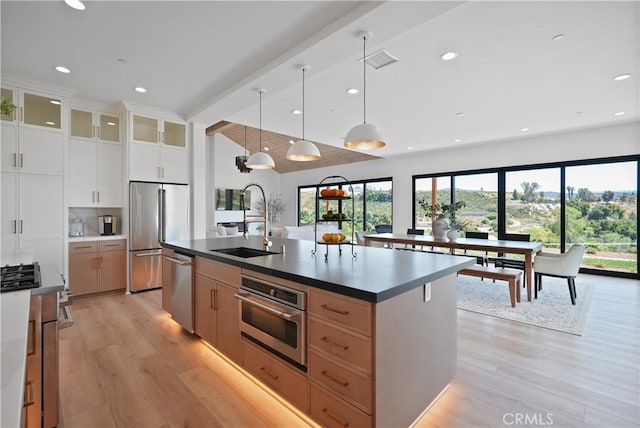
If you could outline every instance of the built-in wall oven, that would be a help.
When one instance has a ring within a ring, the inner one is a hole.
[[[241,286],[235,297],[239,300],[240,310],[240,329],[242,334],[266,346],[277,353],[303,366],[306,365],[306,293],[301,291],[248,276],[242,274]]]

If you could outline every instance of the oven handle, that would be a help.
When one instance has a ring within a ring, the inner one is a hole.
[[[266,311],[283,319],[290,320],[299,316],[302,313],[298,311],[295,313],[288,313],[280,311],[269,306],[255,301],[247,297],[249,294],[234,293],[234,297],[251,305],[257,307]]]

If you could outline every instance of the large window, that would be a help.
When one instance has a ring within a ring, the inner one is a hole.
[[[350,183],[353,190],[354,212],[354,225],[355,231],[375,232],[375,225],[384,224],[392,225],[392,178],[387,178],[356,181]],[[315,202],[317,185],[310,185],[298,187],[299,199],[299,216],[298,221],[299,225],[312,224],[315,220]],[[346,234],[351,234],[351,222],[344,222],[340,225]],[[343,184],[339,187],[349,191],[348,185]]]
[[[460,215],[467,220],[466,230],[488,231],[492,238],[502,238],[508,233],[530,234],[532,240],[544,242],[544,252],[565,252],[573,243],[584,243],[587,247],[582,267],[582,271],[638,278],[638,247],[637,242],[638,216],[639,156],[625,157],[514,167],[414,176],[414,227],[430,229],[431,219],[426,217],[418,201],[427,199],[431,203],[449,203],[461,200],[467,202]]]
[[[638,163],[633,162],[573,166],[566,168],[566,189],[565,242],[568,248],[572,243],[584,243],[587,247],[582,266],[594,269],[601,269],[628,272],[637,272],[637,210],[638,206],[637,191]]]

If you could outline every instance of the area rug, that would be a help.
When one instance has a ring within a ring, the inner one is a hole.
[[[593,284],[576,281],[577,298],[575,307],[571,302],[566,279],[543,277],[543,289],[538,295],[538,300],[532,298],[532,302],[527,302],[526,289],[521,290],[521,302],[516,304],[515,308],[511,307],[509,296],[508,285],[505,281],[495,281],[465,276],[457,276],[458,309],[466,310],[555,330],[581,336],[583,332],[594,290]]]

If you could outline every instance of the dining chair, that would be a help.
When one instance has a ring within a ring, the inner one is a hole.
[[[495,267],[510,268],[519,269],[525,271],[526,269],[525,264],[525,260],[520,258],[511,258],[506,256],[505,253],[498,253],[496,258],[489,258],[488,261],[492,261]],[[515,241],[521,241],[526,242],[530,241],[530,234],[520,234],[508,233],[503,235],[502,239],[506,240]],[[523,278],[523,287],[527,286],[526,285],[526,274]]]
[[[577,276],[585,251],[585,245],[581,244],[574,244],[567,252],[560,254],[546,253],[542,252],[537,255],[535,259],[535,275],[534,288],[535,292],[534,297],[537,298],[538,292],[541,288],[542,284],[542,276],[549,276],[553,277],[566,278],[567,280],[572,304],[575,305],[577,295],[575,285],[575,277]]]
[[[487,232],[465,231],[465,238],[484,239],[488,240],[490,234]],[[484,266],[488,266],[488,253],[489,252],[485,251],[484,255],[476,255],[476,264]],[[467,253],[467,249],[465,249],[464,252],[465,256]]]
[[[374,225],[376,233],[392,233],[392,225],[386,224],[381,224],[379,225]]]

